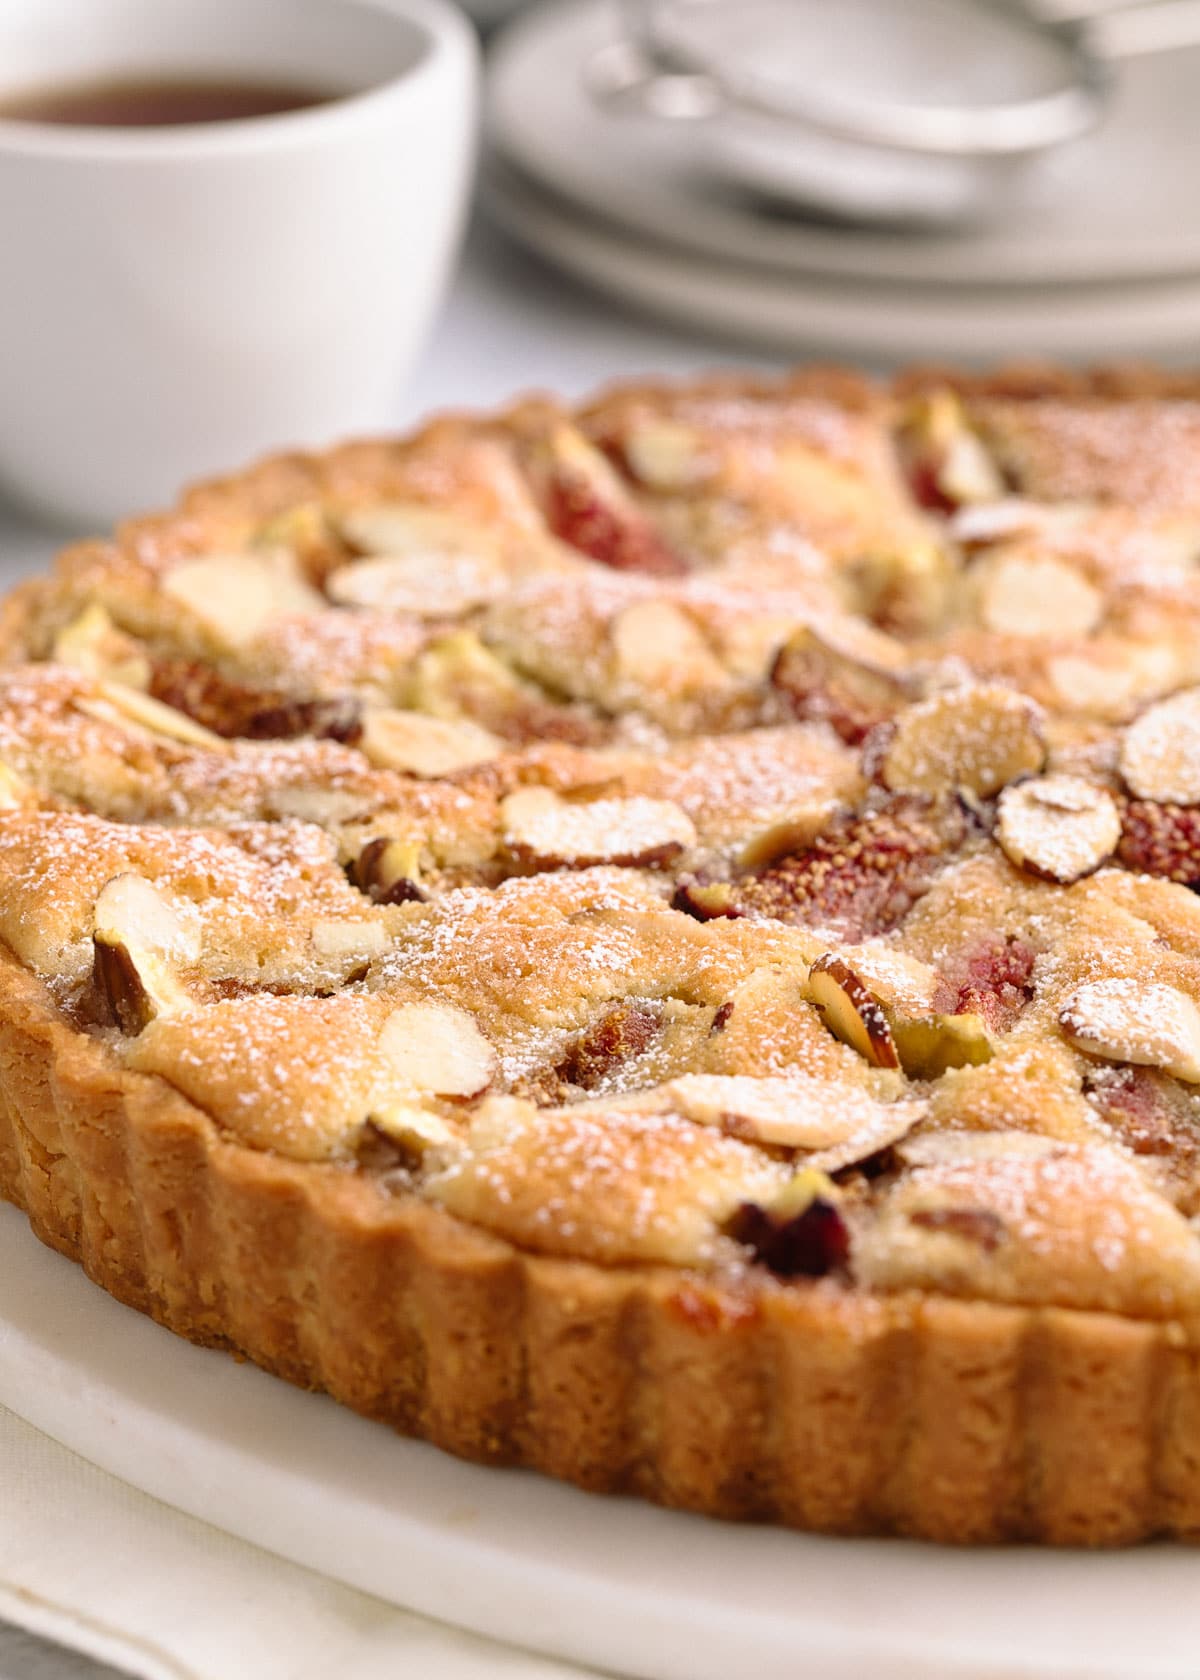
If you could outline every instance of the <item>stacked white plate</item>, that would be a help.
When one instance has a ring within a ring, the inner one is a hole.
[[[607,0],[556,0],[523,13],[502,30],[491,51],[489,119],[492,154],[487,183],[492,212],[521,240],[582,281],[668,319],[788,351],[837,350],[880,360],[921,357],[985,360],[1033,353],[1081,359],[1149,354],[1185,360],[1200,353],[1200,196],[1192,176],[1200,145],[1200,47],[1123,64],[1112,112],[1098,134],[1029,167],[1000,218],[952,232],[865,228],[802,219],[717,182],[696,127],[598,109],[583,89],[584,64],[617,33],[616,7]]]

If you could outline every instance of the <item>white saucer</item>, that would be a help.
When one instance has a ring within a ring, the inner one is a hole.
[[[576,278],[625,303],[649,311],[675,325],[684,323],[749,344],[793,354],[837,352],[881,363],[920,359],[979,362],[1042,355],[1077,361],[1153,355],[1166,360],[1195,358],[1200,349],[1200,276],[1090,287],[996,288],[876,284],[845,278],[773,274],[762,269],[706,260],[578,213],[516,172],[493,163],[485,182],[487,204],[501,224],[528,246]]]
[[[480,26],[486,28],[491,27],[512,16],[524,2],[524,0],[459,0],[467,13]]]
[[[385,1599],[507,1642],[645,1680],[864,1680],[1186,1680],[1195,1675],[1200,1629],[1196,1552],[1164,1546],[1107,1554],[1027,1549],[947,1550],[903,1542],[838,1541],[706,1521],[627,1501],[597,1498],[525,1473],[479,1469],[445,1456],[219,1354],[196,1349],[99,1292],[76,1267],[37,1243],[18,1211],[0,1204],[0,1403],[98,1466],[167,1503],[289,1559]]]
[[[1101,282],[1200,273],[1200,194],[1195,189],[1194,160],[1200,150],[1200,47],[1122,64],[1118,97],[1099,134],[1040,163],[1029,174],[1004,219],[993,227],[940,235],[856,230],[773,216],[705,178],[700,130],[646,118],[603,113],[590,102],[582,87],[582,68],[592,51],[614,37],[618,8],[608,0],[553,0],[515,18],[493,43],[489,61],[489,113],[493,143],[508,161],[582,211],[598,214],[631,233],[736,264],[795,274],[985,287]]]

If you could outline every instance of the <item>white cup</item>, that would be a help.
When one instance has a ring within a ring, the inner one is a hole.
[[[276,449],[386,427],[402,378],[422,345],[447,279],[468,201],[476,129],[477,51],[470,27],[447,0],[0,0],[0,95],[110,77],[235,79],[329,89],[334,101],[273,116],[177,127],[74,127],[0,119],[0,489],[40,514],[74,525],[100,523],[170,499],[184,481]]]

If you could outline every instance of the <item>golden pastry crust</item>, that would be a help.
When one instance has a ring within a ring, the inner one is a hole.
[[[447,417],[411,439],[273,460],[63,556],[51,577],[14,592],[0,624],[0,1191],[105,1288],[163,1322],[454,1451],[701,1511],[834,1532],[1110,1544],[1200,1528],[1200,907],[1200,698],[1197,473],[1200,409],[1193,386],[1144,374],[908,376],[890,389],[818,369],[782,381],[622,387],[573,412],[535,398],[494,419]]]

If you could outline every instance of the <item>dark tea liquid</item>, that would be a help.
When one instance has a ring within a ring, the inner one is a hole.
[[[140,77],[102,79],[41,88],[0,96],[0,118],[61,125],[119,127],[126,128],[201,124],[276,115],[329,103],[340,96],[328,90],[305,85],[241,79],[149,75]]]

